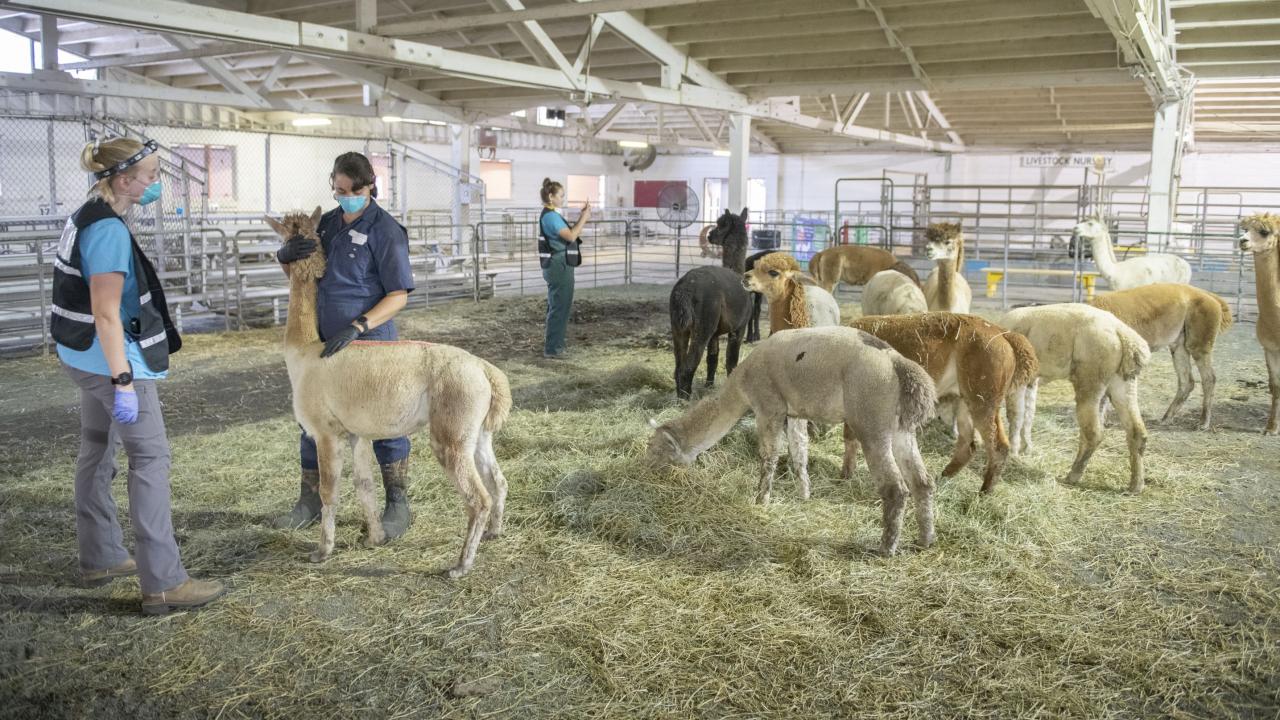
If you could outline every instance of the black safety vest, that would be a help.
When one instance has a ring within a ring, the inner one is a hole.
[[[58,343],[78,351],[87,350],[92,344],[95,334],[89,285],[82,273],[79,234],[85,228],[97,221],[110,218],[120,219],[107,202],[98,197],[84,204],[67,221],[55,256],[50,326],[51,335]],[[130,232],[134,270],[142,272],[137,283],[140,310],[139,317],[124,328],[126,337],[137,342],[149,369],[158,372],[168,369],[168,355],[181,349],[181,339],[170,319],[163,289],[155,269]]]
[[[538,254],[540,267],[545,269],[550,266],[554,252],[550,237],[543,231],[542,220],[548,212],[556,212],[553,208],[544,206],[539,219],[539,227]],[[581,239],[566,243],[565,256],[566,265],[572,267],[580,266],[582,262],[580,247]]]

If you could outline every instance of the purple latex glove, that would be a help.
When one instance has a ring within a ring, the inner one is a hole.
[[[112,415],[117,422],[124,424],[132,424],[138,421],[138,400],[136,391],[128,391],[117,388],[115,391]]]

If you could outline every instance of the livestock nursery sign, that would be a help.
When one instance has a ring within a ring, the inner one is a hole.
[[[1114,157],[1105,155],[1090,155],[1080,154],[1064,155],[1052,153],[1043,153],[1039,154],[1025,154],[1020,157],[1020,167],[1092,167],[1096,169],[1107,169],[1113,165]]]

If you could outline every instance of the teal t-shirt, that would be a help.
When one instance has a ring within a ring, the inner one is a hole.
[[[549,238],[553,252],[560,252],[566,250],[566,244],[559,234],[561,229],[569,229],[569,225],[559,211],[553,210],[542,215],[540,223],[542,232]]]
[[[93,223],[79,232],[78,238],[81,260],[81,270],[86,282],[94,275],[111,272],[123,273],[124,277],[121,300],[120,314],[123,327],[128,328],[130,322],[140,314],[137,274],[132,261],[132,248],[128,229],[120,219],[106,218]],[[56,348],[60,359],[68,365],[82,371],[110,377],[111,373],[96,333],[89,349],[80,352],[58,343]],[[166,377],[167,371],[154,372],[147,366],[138,342],[129,338],[126,333],[126,356],[135,379],[160,379]]]

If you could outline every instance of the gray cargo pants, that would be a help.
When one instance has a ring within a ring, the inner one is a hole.
[[[132,426],[115,422],[111,415],[115,393],[108,377],[84,372],[63,364],[64,369],[81,390],[81,441],[77,463],[74,494],[80,567],[88,572],[121,565],[128,558],[110,486],[117,473],[116,454],[122,442],[129,462],[127,481],[130,515],[136,547],[135,555],[143,594],[152,594],[171,589],[189,578],[180,560],[171,520],[169,472],[170,452],[155,382],[143,379],[133,382],[138,396],[139,418]]]

